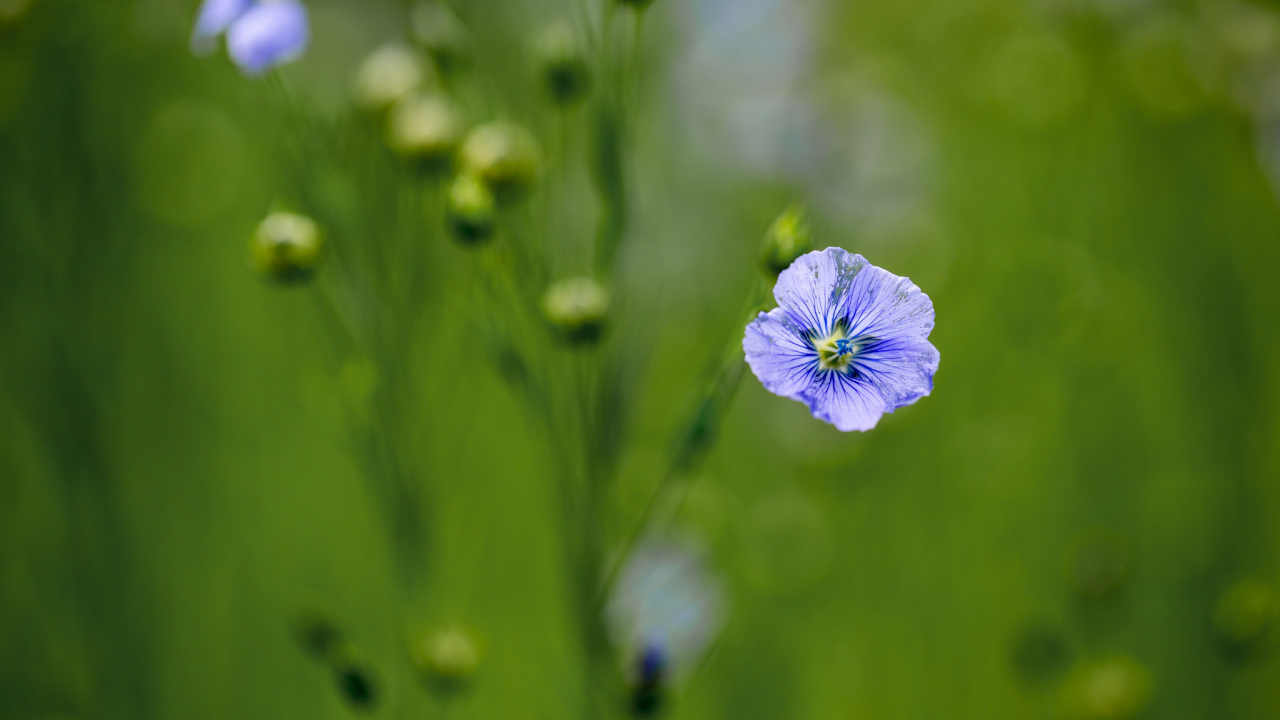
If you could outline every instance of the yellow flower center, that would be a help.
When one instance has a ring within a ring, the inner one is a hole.
[[[862,346],[857,340],[847,338],[845,328],[837,327],[830,335],[814,341],[814,347],[818,353],[820,366],[825,369],[840,371],[845,371]]]

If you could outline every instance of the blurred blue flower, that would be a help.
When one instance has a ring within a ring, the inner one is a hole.
[[[722,593],[720,582],[709,573],[701,554],[682,543],[649,541],[639,546],[628,559],[610,599],[607,611],[611,634],[633,674],[633,682],[641,686],[655,686],[666,683],[670,676],[688,673],[719,631],[722,621]]]
[[[873,429],[881,416],[930,393],[940,354],[927,338],[935,323],[932,301],[911,282],[870,264],[861,256],[836,247],[803,255],[779,276],[774,292],[779,307],[760,315],[747,326],[743,345],[747,362],[768,391],[806,403],[815,417],[844,431]]]
[[[212,51],[219,36],[226,32],[228,54],[240,70],[247,75],[259,75],[273,67],[298,59],[306,49],[309,39],[309,25],[306,7],[298,0],[205,0],[200,9],[191,41],[192,51],[199,56]]]
[[[198,55],[204,55],[212,52],[216,45],[216,38],[220,35],[253,4],[254,0],[205,0],[199,10],[192,38],[192,51]]]
[[[636,671],[638,682],[644,684],[657,684],[661,682],[666,670],[668,662],[668,652],[664,642],[661,637],[655,637],[646,644],[640,654],[637,664]]]
[[[227,38],[228,52],[235,64],[246,74],[257,75],[277,65],[289,62],[300,57],[305,50],[309,39],[309,28],[306,7],[297,0],[272,0],[255,4],[229,28]]]

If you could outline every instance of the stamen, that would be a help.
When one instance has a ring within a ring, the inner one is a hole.
[[[824,338],[815,340],[814,347],[818,352],[820,363],[823,368],[842,371],[847,368],[863,345],[858,338],[848,338],[844,336],[845,331],[842,327],[836,329],[832,334]]]

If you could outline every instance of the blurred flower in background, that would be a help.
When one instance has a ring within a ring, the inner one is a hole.
[[[254,0],[206,0],[199,9],[191,41],[192,51],[198,55],[210,54],[215,48],[217,39],[240,17],[254,4]]]
[[[639,687],[654,683],[660,675],[664,684],[675,681],[691,672],[721,629],[725,609],[721,584],[711,573],[701,552],[687,541],[667,540],[649,540],[638,546],[626,561],[606,609],[608,624],[615,646],[621,649],[632,681]]]
[[[257,76],[276,66],[290,62],[302,56],[308,44],[310,31],[306,7],[297,0],[205,0],[199,11],[191,42],[192,51],[198,55],[210,54],[216,46],[217,38],[225,33],[228,54],[240,70],[247,75]]]
[[[814,84],[819,33],[838,3],[789,3],[778,0],[698,0],[689,9],[693,39],[674,79],[683,133],[690,139],[690,151],[713,163],[732,165],[758,181],[791,181],[803,185],[815,211],[839,223],[880,226],[897,223],[921,211],[929,189],[933,160],[932,144],[917,114],[903,101],[880,87],[870,72],[855,63],[825,83]]]
[[[798,85],[812,63],[812,5],[797,6],[782,0],[699,0],[687,6],[693,40],[686,57],[674,65],[680,70],[674,77],[683,122],[687,123],[691,148],[709,159],[729,163],[758,177],[801,173],[808,153],[808,128],[813,111]]]

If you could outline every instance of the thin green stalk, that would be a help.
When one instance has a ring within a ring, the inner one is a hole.
[[[735,331],[722,352],[715,357],[703,391],[686,421],[682,424],[666,470],[625,537],[619,552],[606,572],[597,603],[602,608],[626,559],[649,525],[661,501],[676,480],[689,474],[714,446],[719,437],[719,425],[734,397],[743,373],[744,362],[741,355],[741,343]],[[763,277],[753,282],[744,300],[743,309],[737,317],[749,317],[764,301],[769,286]]]

